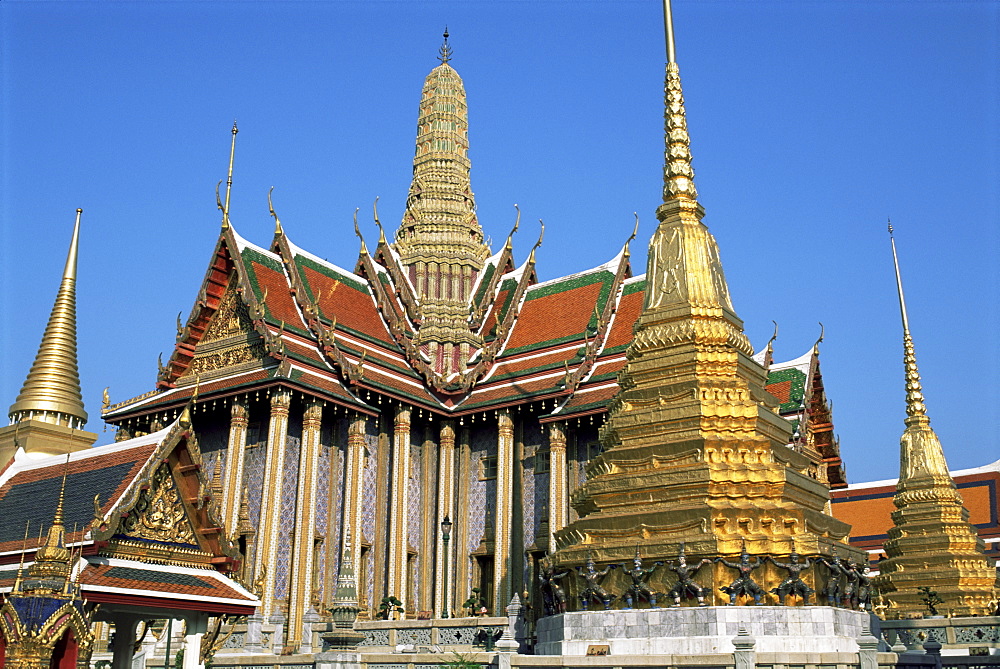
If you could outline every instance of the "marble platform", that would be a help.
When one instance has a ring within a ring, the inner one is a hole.
[[[823,606],[793,607],[769,606],[717,606],[573,612],[544,617],[537,621],[535,653],[541,655],[586,655],[589,646],[608,645],[610,655],[732,653],[735,649],[732,642],[742,624],[756,640],[755,652],[858,652],[857,638],[862,635],[862,625],[869,613]]]

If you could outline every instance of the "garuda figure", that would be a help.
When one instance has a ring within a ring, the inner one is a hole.
[[[763,589],[751,578],[752,571],[764,564],[759,558],[755,557],[751,565],[744,542],[742,549],[740,563],[730,563],[721,556],[715,559],[722,562],[726,566],[739,571],[739,575],[729,586],[725,586],[719,589],[730,597],[729,605],[735,605],[737,598],[741,595],[753,597],[756,605],[762,605],[761,600],[765,593]]]
[[[576,567],[577,575],[585,580],[587,586],[580,592],[581,606],[583,610],[588,610],[591,599],[596,599],[604,605],[605,610],[610,609],[610,605],[613,598],[599,583],[612,569],[616,569],[620,565],[616,564],[610,565],[601,571],[597,572],[592,556],[589,554],[584,568]]]
[[[678,562],[676,566],[668,563],[667,568],[676,573],[678,581],[668,594],[673,599],[675,608],[679,606],[682,599],[696,598],[700,606],[706,606],[704,598],[704,588],[692,580],[701,567],[707,564],[711,564],[712,560],[705,558],[696,564],[691,566],[687,565],[684,552],[685,546],[682,542],[678,556]]]
[[[790,563],[782,563],[771,557],[767,558],[776,566],[786,571],[788,575],[777,587],[770,591],[778,596],[779,604],[784,606],[786,598],[789,594],[801,597],[804,606],[809,605],[809,597],[815,592],[801,578],[801,571],[810,568],[811,564],[808,556],[803,564],[799,562],[799,554],[794,551],[790,555]]]
[[[657,567],[664,563],[660,561],[655,562],[653,567],[648,569],[643,568],[638,546],[637,545],[632,569],[626,569],[625,572],[633,581],[624,594],[626,608],[632,608],[633,602],[637,604],[643,599],[649,601],[651,608],[657,608],[657,593],[652,591],[647,582]]]

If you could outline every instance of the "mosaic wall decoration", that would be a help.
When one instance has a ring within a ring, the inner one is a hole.
[[[977,626],[959,627],[954,628],[957,643],[965,643],[972,644],[990,642],[1000,642],[1000,625],[975,625]]]
[[[470,448],[471,452],[469,478],[469,486],[470,496],[468,509],[470,526],[468,535],[469,543],[467,548],[468,552],[474,551],[484,537],[487,507],[494,508],[489,502],[495,502],[495,479],[481,480],[483,470],[483,458],[497,458],[497,429],[495,425],[481,427],[472,431]]]
[[[441,644],[454,645],[452,644],[470,645],[474,644],[477,627],[444,627],[439,629],[439,639]]]
[[[327,573],[327,560],[328,552],[325,548],[326,544],[334,539],[327,530],[329,524],[330,508],[331,462],[335,462],[335,457],[330,457],[333,450],[330,445],[321,441],[319,452],[317,474],[317,484],[315,500],[315,522],[314,531],[316,537],[323,537],[323,548],[316,552],[314,565],[315,573],[319,575],[313,587],[319,601],[323,601],[325,594],[325,585],[323,575]]]
[[[417,554],[409,566],[411,573],[411,580],[410,601],[417,604],[416,599],[420,590],[420,576],[419,567],[422,557],[419,552],[423,530],[422,505],[421,493],[422,487],[422,466],[423,446],[411,443],[410,448],[410,475],[408,480],[407,503],[407,529],[409,545],[417,549]]]
[[[289,433],[286,442],[284,465],[280,493],[280,517],[277,547],[277,562],[275,574],[275,586],[274,595],[276,599],[284,598],[287,594],[291,568],[290,561],[292,550],[291,544],[295,522],[295,506],[297,494],[299,456],[301,445],[301,436],[291,436],[292,428],[290,420]]]
[[[244,485],[247,493],[250,521],[253,527],[259,530],[260,524],[260,512],[263,481],[267,452],[267,446],[262,444],[251,448],[247,448],[244,455]]]
[[[377,475],[378,444],[377,423],[369,420],[365,437],[366,445],[366,455],[364,468],[362,501],[361,510],[361,524],[364,537],[370,542],[374,542],[376,537],[375,516],[376,512],[375,503],[377,496]],[[363,584],[366,601],[372,602],[374,595],[374,582],[375,560],[374,551],[370,549],[367,553],[367,563],[365,567],[366,583]]]

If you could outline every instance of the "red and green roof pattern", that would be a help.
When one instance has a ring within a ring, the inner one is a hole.
[[[625,352],[633,336],[632,327],[642,311],[645,276],[631,277],[624,252],[602,266],[570,276],[523,287],[528,265],[499,275],[510,266],[510,254],[505,251],[490,258],[478,278],[472,303],[484,308],[479,332],[485,345],[495,347],[495,355],[484,362],[483,351],[473,351],[469,365],[483,364],[486,368],[466,392],[442,396],[425,378],[428,362],[419,345],[411,345],[417,328],[400,296],[411,291],[395,288],[391,272],[363,254],[356,273],[340,268],[293,245],[283,233],[276,236],[271,252],[252,244],[225,230],[218,243],[240,261],[231,273],[256,320],[254,325],[267,337],[270,359],[261,362],[264,369],[201,383],[200,397],[230,395],[268,384],[290,384],[330,401],[376,414],[380,408],[362,399],[378,393],[445,415],[461,415],[552,398],[556,407],[546,420],[602,412],[614,394],[616,377],[625,363]],[[766,388],[779,397],[781,414],[798,413],[807,391],[808,374],[796,366],[772,365]],[[113,422],[183,403],[193,390],[182,383],[155,396],[114,408],[104,416]],[[389,263],[392,255],[380,248],[377,257]]]

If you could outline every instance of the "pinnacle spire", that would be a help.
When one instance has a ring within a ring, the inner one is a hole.
[[[674,199],[697,199],[697,190],[694,183],[694,171],[691,163],[690,140],[687,129],[685,107],[678,66],[676,62],[674,34],[670,0],[663,0],[664,21],[667,50],[667,58],[665,88],[665,152],[663,201],[667,202]]]
[[[226,194],[223,212],[223,224],[228,225],[229,221],[230,199],[232,184],[232,179],[234,164],[236,137],[238,133],[237,121],[235,119],[231,131],[232,135],[231,148],[226,186]]]
[[[76,301],[75,290],[79,234],[82,209],[77,209],[74,228],[64,270],[53,308],[35,359],[19,395],[8,411],[12,425],[28,418],[82,430],[87,421],[83,403],[77,362],[76,339]]]
[[[891,221],[888,226],[892,251],[903,332],[905,380],[906,388],[906,426],[901,445],[901,481],[916,476],[941,476],[950,478],[948,466],[939,440],[930,425],[922,392],[922,386],[916,359],[914,346],[908,323],[908,317]]]
[[[453,52],[448,42],[449,34],[447,26],[445,28],[443,35],[443,43],[439,50],[438,58],[443,65],[449,63]]]
[[[892,225],[888,224],[903,331],[907,414],[900,444],[900,473],[893,502],[896,508],[892,515],[893,523],[884,546],[888,558],[880,563],[881,572],[874,581],[876,587],[887,596],[892,607],[889,614],[894,617],[924,609],[919,597],[919,587],[930,587],[940,592],[956,615],[982,615],[993,611],[988,602],[991,591],[997,584],[996,570],[984,554],[984,545],[975,528],[968,522],[969,514],[951,476],[939,438],[931,427],[924,401],[908,319]]]

